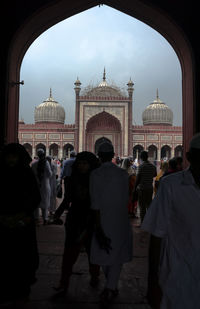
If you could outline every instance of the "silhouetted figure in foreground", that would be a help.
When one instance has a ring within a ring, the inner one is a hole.
[[[35,226],[34,211],[37,208],[40,201],[40,194],[35,177],[29,165],[31,161],[30,157],[23,146],[19,144],[12,143],[5,146],[1,154],[1,193],[0,216],[0,301],[12,300],[15,301],[24,300],[29,295],[31,285],[36,281],[35,274],[38,267],[39,260],[37,247]]]
[[[148,295],[149,301],[153,308],[172,309],[198,309],[200,305],[199,297],[200,293],[200,281],[199,277],[200,271],[200,243],[199,239],[200,231],[200,134],[197,134],[191,139],[189,152],[185,155],[190,163],[190,167],[178,173],[173,173],[163,178],[159,186],[157,194],[151,204],[142,225],[142,229],[151,233],[150,249],[149,256],[149,274]]]
[[[89,180],[91,171],[99,166],[99,161],[93,153],[84,151],[77,154],[77,156],[72,166],[72,172],[68,182],[65,199],[65,203],[62,203],[55,212],[54,218],[58,219],[64,211],[68,209],[65,226],[66,234],[62,264],[60,283],[55,289],[57,291],[66,293],[69,285],[70,277],[72,273],[72,269],[78,257],[82,247],[84,246],[88,255],[89,263],[89,269],[91,277],[91,282],[89,283],[93,286],[98,283],[99,269],[98,265],[91,264],[90,259],[90,251],[91,241],[94,230],[94,221],[90,207],[91,205],[89,191]]]
[[[111,144],[105,142],[99,146],[98,155],[102,163],[100,167],[92,172],[90,182],[91,206],[95,214],[95,221],[96,227],[92,242],[91,253],[91,262],[97,264],[101,265],[106,278],[105,288],[101,295],[101,301],[105,304],[109,303],[118,293],[118,282],[123,264],[131,260],[132,258],[132,233],[128,215],[129,185],[127,172],[111,162],[114,155],[114,150]]]

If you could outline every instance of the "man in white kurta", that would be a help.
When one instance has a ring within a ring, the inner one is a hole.
[[[94,235],[91,248],[91,263],[101,265],[105,274],[107,280],[105,289],[113,291],[116,291],[121,269],[123,263],[130,261],[132,257],[132,233],[128,215],[128,176],[127,172],[111,162],[112,158],[112,154],[109,161],[103,161],[102,165],[92,172],[90,180],[91,208],[99,214],[100,228],[103,233],[110,241],[111,250],[105,250],[100,244],[96,233]],[[98,153],[101,160],[103,155],[102,152],[110,152],[114,154],[112,144],[106,146],[102,144],[99,148],[99,152]]]
[[[51,168],[49,163],[45,158],[45,153],[43,149],[39,149],[37,153],[39,158],[39,160],[34,162],[33,162],[32,166],[31,166],[34,173],[38,182],[39,187],[41,196],[41,201],[39,205],[39,208],[41,208],[43,221],[44,225],[47,224],[48,218],[48,212],[50,205],[51,190],[50,183],[50,179],[52,175],[52,173]],[[38,174],[38,165],[40,160],[43,160],[44,160],[42,177],[40,181],[39,179]],[[39,213],[37,210],[35,217],[37,219],[39,219]]]
[[[190,168],[166,177],[162,179],[157,193],[143,221],[142,228],[152,234],[156,238],[161,240],[160,263],[158,270],[159,284],[162,291],[161,309],[199,309],[200,307],[200,211],[200,134],[194,136],[190,144],[190,151],[187,153],[187,157],[190,162]],[[152,262],[155,257],[155,250],[150,246],[153,258],[149,258]]]

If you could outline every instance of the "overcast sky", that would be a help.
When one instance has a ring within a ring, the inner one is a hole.
[[[180,64],[175,52],[165,38],[145,24],[127,15],[104,5],[83,12],[61,22],[52,27],[36,39],[28,50],[23,60],[21,68],[21,79],[25,82],[20,91],[20,108],[19,119],[23,118],[26,123],[34,123],[34,109],[48,97],[50,87],[52,87],[52,97],[65,108],[66,114],[65,123],[74,123],[75,115],[75,102],[74,83],[78,76],[83,88],[89,85],[96,85],[102,81],[104,66],[106,70],[106,79],[108,83],[113,83],[122,88],[126,89],[130,76],[134,83],[133,108],[133,124],[142,124],[142,113],[146,106],[156,98],[156,91],[158,87],[160,99],[172,109],[174,116],[174,125],[182,125],[182,91],[181,80],[182,76]]]

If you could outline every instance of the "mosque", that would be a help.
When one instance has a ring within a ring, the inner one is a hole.
[[[36,156],[37,148],[43,148],[47,154],[60,159],[69,156],[69,152],[73,149],[78,152],[85,150],[97,153],[99,146],[105,139],[113,144],[115,151],[115,155],[121,157],[133,156],[134,158],[138,157],[142,150],[148,150],[150,160],[160,160],[165,157],[169,159],[174,156],[182,156],[182,127],[178,126],[173,126],[173,111],[159,98],[158,89],[155,100],[148,105],[142,114],[143,125],[133,125],[132,120],[132,112],[134,84],[131,79],[127,84],[127,92],[122,91],[119,87],[107,83],[105,70],[104,68],[103,78],[99,85],[95,86],[91,86],[81,89],[81,83],[78,78],[74,83],[75,97],[75,123],[70,125],[65,123],[65,110],[58,102],[53,99],[51,90],[48,98],[36,107],[34,115],[35,124],[27,124],[22,120],[19,121],[19,129],[18,137],[19,141],[28,151],[32,157]]]

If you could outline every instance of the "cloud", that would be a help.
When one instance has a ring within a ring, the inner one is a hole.
[[[90,84],[97,84],[102,78],[104,65],[106,68],[107,80],[125,88],[130,76],[135,83],[133,117],[141,125],[142,110],[155,98],[156,89],[159,88],[160,96],[175,111],[174,124],[181,124],[182,105],[181,96],[181,71],[179,61],[174,51],[167,41],[157,32],[143,23],[129,16],[107,6],[91,8],[59,23],[45,32],[31,45],[24,58],[21,69],[21,79],[25,80],[25,85],[20,88],[20,111],[26,122],[34,122],[34,107],[42,102],[49,94],[49,88],[52,87],[54,98],[66,108],[66,122],[71,124],[74,120],[74,108],[75,104],[74,83],[78,75],[82,83],[82,88]]]

